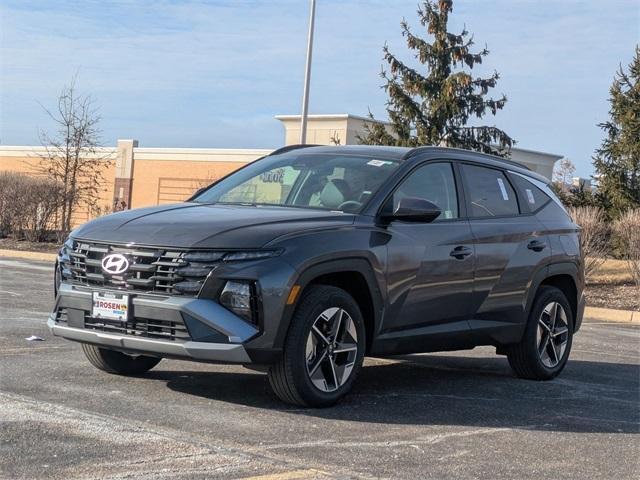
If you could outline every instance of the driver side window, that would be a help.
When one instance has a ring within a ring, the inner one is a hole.
[[[451,163],[432,163],[421,167],[414,171],[410,175],[393,194],[393,207],[395,212],[401,199],[407,197],[421,198],[430,201],[439,207],[443,212],[435,221],[459,218],[458,201],[453,171]]]

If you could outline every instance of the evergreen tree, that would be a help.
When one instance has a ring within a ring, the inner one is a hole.
[[[496,100],[487,97],[488,91],[496,85],[500,75],[495,71],[489,78],[473,77],[470,72],[476,64],[480,64],[489,52],[486,48],[472,53],[473,38],[465,28],[460,34],[448,33],[447,25],[453,6],[452,0],[427,0],[418,10],[420,24],[425,27],[430,38],[425,40],[414,34],[405,19],[401,24],[402,34],[406,39],[408,48],[414,52],[421,68],[415,69],[404,63],[385,46],[383,50],[385,59],[390,71],[380,73],[385,82],[384,88],[389,97],[386,106],[390,124],[370,123],[365,128],[365,134],[359,137],[361,143],[370,144],[408,146],[433,145],[444,145],[491,153],[506,154],[514,142],[506,133],[496,127],[484,126],[466,126],[471,117],[481,118],[489,112],[494,115],[503,108],[507,100],[504,95]],[[375,120],[373,115],[369,113],[370,119]]]
[[[605,131],[606,136],[594,157],[594,164],[597,174],[599,196],[603,205],[608,211],[610,216],[615,218],[627,209],[640,207],[640,47],[636,46],[634,58],[627,74],[621,66],[610,89],[610,120],[598,125]]]

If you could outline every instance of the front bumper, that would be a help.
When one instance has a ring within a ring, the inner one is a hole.
[[[583,291],[580,295],[577,306],[577,309],[574,329],[574,333],[580,329],[583,319],[586,306],[586,298]]]
[[[174,297],[130,293],[131,300],[131,316],[127,324],[97,327],[95,319],[90,318],[92,306],[92,288],[62,283],[59,289],[54,309],[48,320],[47,324],[53,334],[70,340],[98,345],[117,350],[135,353],[203,361],[246,364],[253,363],[244,346],[247,341],[259,334],[258,328],[238,317],[214,301],[205,299]],[[181,336],[172,336],[173,326],[185,333]],[[164,335],[171,339],[156,338]],[[121,331],[113,333],[109,328]],[[139,323],[147,328],[138,328]]]

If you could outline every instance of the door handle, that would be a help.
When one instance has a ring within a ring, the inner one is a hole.
[[[450,253],[450,256],[455,258],[461,260],[470,255],[472,255],[473,251],[473,250],[467,247],[461,246],[457,246],[459,247],[455,247]]]
[[[546,242],[538,240],[533,240],[528,243],[527,248],[536,252],[540,252],[546,248]]]

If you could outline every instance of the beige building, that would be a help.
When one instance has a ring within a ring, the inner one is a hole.
[[[316,144],[334,144],[338,141],[340,145],[358,144],[357,136],[363,132],[366,123],[371,122],[368,118],[346,114],[337,115],[310,115],[308,120],[307,143]],[[555,162],[564,156],[555,154],[519,148],[512,148],[511,159],[550,179],[551,179]],[[279,115],[274,118],[281,121],[285,128],[285,139],[286,145],[299,143],[300,133],[300,115]]]
[[[105,180],[98,204],[79,209],[75,223],[80,224],[95,216],[115,208],[133,208],[181,201],[187,198],[197,189],[209,184],[243,165],[270,153],[271,149],[162,148],[139,147],[137,140],[118,140],[116,147],[103,147],[98,154],[105,157],[103,175]],[[311,115],[308,122],[307,143],[320,144],[358,144],[357,137],[363,130],[368,118],[345,114],[333,115]],[[43,147],[25,146],[0,146],[0,171],[13,171],[36,174],[36,165],[45,151]],[[563,156],[518,148],[513,148],[512,159],[551,179],[554,163]],[[300,117],[296,115],[279,115],[275,118],[282,122],[285,132],[285,145],[299,144],[300,126]]]

